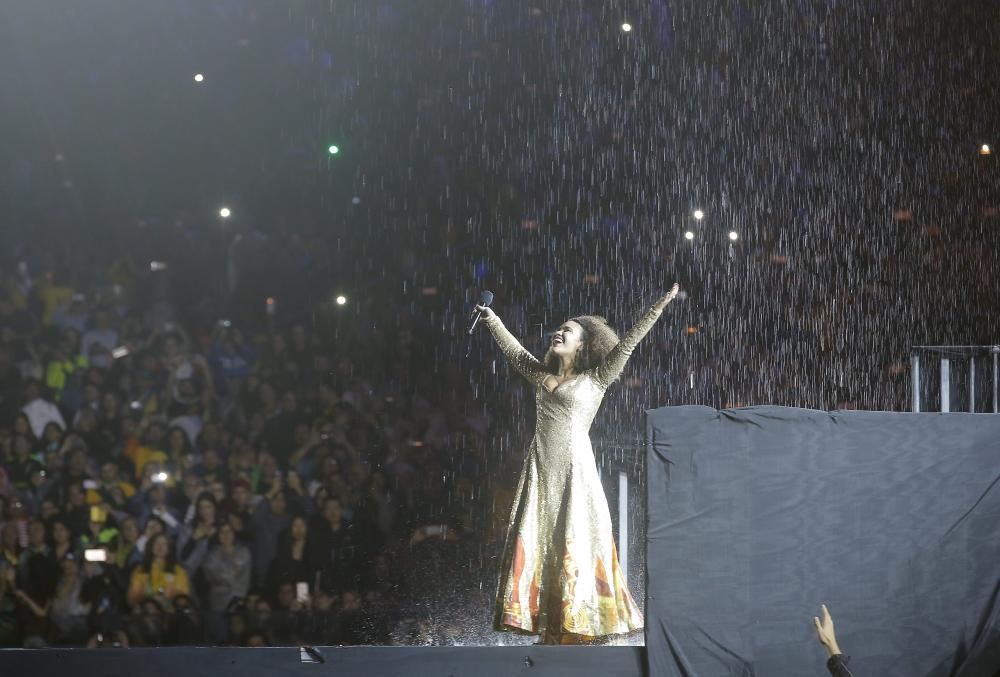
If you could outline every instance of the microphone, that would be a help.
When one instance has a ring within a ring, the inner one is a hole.
[[[494,297],[493,292],[486,290],[481,292],[479,299],[478,305],[487,306],[491,304]],[[482,311],[475,309],[472,314],[474,319],[467,333],[470,335],[474,332],[475,327],[482,315]]]

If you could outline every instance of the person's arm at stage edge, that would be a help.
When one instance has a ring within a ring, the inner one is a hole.
[[[542,385],[549,373],[541,362],[522,346],[514,336],[510,333],[497,315],[487,306],[477,305],[476,308],[482,312],[482,317],[497,343],[515,369],[528,380],[537,386]]]
[[[843,654],[837,642],[832,619],[826,606],[821,604],[822,618],[814,617],[814,624],[819,642],[823,645],[827,652],[828,658],[826,665],[833,677],[853,677],[853,673],[847,667],[850,657]]]
[[[601,388],[606,388],[620,376],[629,358],[641,339],[647,334],[659,318],[663,310],[676,296],[680,287],[675,283],[670,291],[653,305],[628,332],[624,335],[599,366],[594,370],[593,379]]]

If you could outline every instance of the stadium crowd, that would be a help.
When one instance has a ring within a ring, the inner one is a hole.
[[[433,402],[396,378],[373,384],[364,377],[386,373],[404,374],[411,358],[407,336],[383,337],[375,352],[348,351],[346,333],[336,342],[313,322],[262,311],[251,333],[228,318],[199,321],[197,313],[179,311],[170,279],[183,282],[195,256],[170,267],[141,260],[125,246],[116,254],[81,244],[8,270],[0,278],[0,646],[222,644],[259,645],[304,642],[324,644],[437,643],[424,601],[437,585],[454,586],[464,572],[444,570],[465,558],[488,559],[506,516],[486,506],[510,501],[475,489],[472,474],[486,424],[456,412],[446,396],[462,396],[461,384],[430,390],[440,398]],[[365,369],[347,356],[380,354],[388,369]],[[31,273],[43,260],[54,272]]]

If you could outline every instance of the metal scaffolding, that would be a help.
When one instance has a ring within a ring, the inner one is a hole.
[[[992,413],[998,413],[998,358],[1000,358],[1000,345],[989,345],[985,346],[912,346],[911,351],[911,411],[921,412],[921,364],[937,359],[940,378],[940,412],[952,412],[951,406],[953,362],[966,365],[968,369],[967,385],[968,389],[967,407],[969,412],[976,412],[977,398],[976,364],[978,358],[981,363],[990,357],[992,362]]]

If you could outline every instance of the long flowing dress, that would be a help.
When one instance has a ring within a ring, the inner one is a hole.
[[[545,380],[551,375],[541,362],[525,349],[495,315],[485,321],[502,351],[516,370],[536,386],[537,419],[534,435],[521,470],[504,547],[493,622],[496,630],[545,635],[577,635],[595,637],[629,632],[643,627],[643,616],[629,592],[619,566],[608,505],[597,470],[589,430],[609,385],[620,375],[635,346],[655,323],[662,311],[654,306],[628,331],[600,365],[562,382],[550,391]]]

